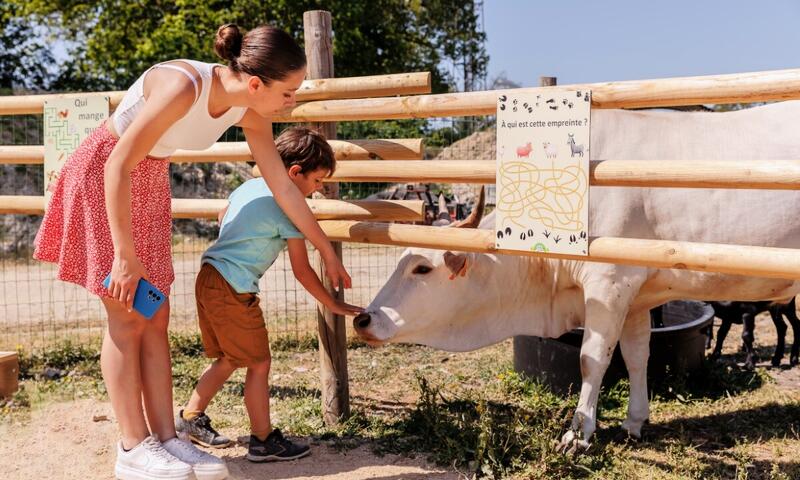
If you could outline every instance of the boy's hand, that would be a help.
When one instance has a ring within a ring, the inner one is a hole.
[[[348,316],[355,316],[363,312],[365,310],[362,308],[357,306],[351,305],[339,300],[335,300],[332,304],[326,305],[334,314]]]

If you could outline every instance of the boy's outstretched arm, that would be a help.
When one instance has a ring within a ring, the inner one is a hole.
[[[363,312],[363,308],[348,304],[335,298],[325,289],[316,273],[310,265],[308,259],[308,255],[305,240],[301,238],[291,238],[286,240],[293,273],[297,279],[310,294],[322,304],[336,314],[342,315],[353,316]]]

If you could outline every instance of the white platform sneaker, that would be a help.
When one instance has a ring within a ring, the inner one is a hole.
[[[191,466],[197,480],[221,480],[227,477],[229,473],[225,462],[221,459],[213,455],[207,453],[199,449],[189,441],[183,440],[176,437],[163,442],[164,449],[181,461]]]
[[[115,467],[115,476],[121,480],[151,480],[155,479],[178,480],[189,480],[192,473],[192,467],[188,464],[181,461],[167,451],[155,437],[149,436],[135,447],[128,451],[124,451],[121,440],[117,447],[117,457]]]

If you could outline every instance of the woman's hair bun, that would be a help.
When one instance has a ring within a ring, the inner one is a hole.
[[[243,36],[239,28],[236,24],[226,24],[218,28],[216,35],[214,49],[218,56],[225,60],[234,61],[240,55]]]

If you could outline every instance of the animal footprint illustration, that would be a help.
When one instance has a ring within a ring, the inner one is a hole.
[[[503,232],[502,230],[498,230],[497,233],[497,237],[498,239],[502,239],[504,236]]]
[[[546,237],[544,238],[549,238],[551,233],[549,231],[545,230],[543,233],[543,235]]]
[[[557,235],[553,238],[553,239],[555,243],[559,243],[561,239],[561,237]]]

